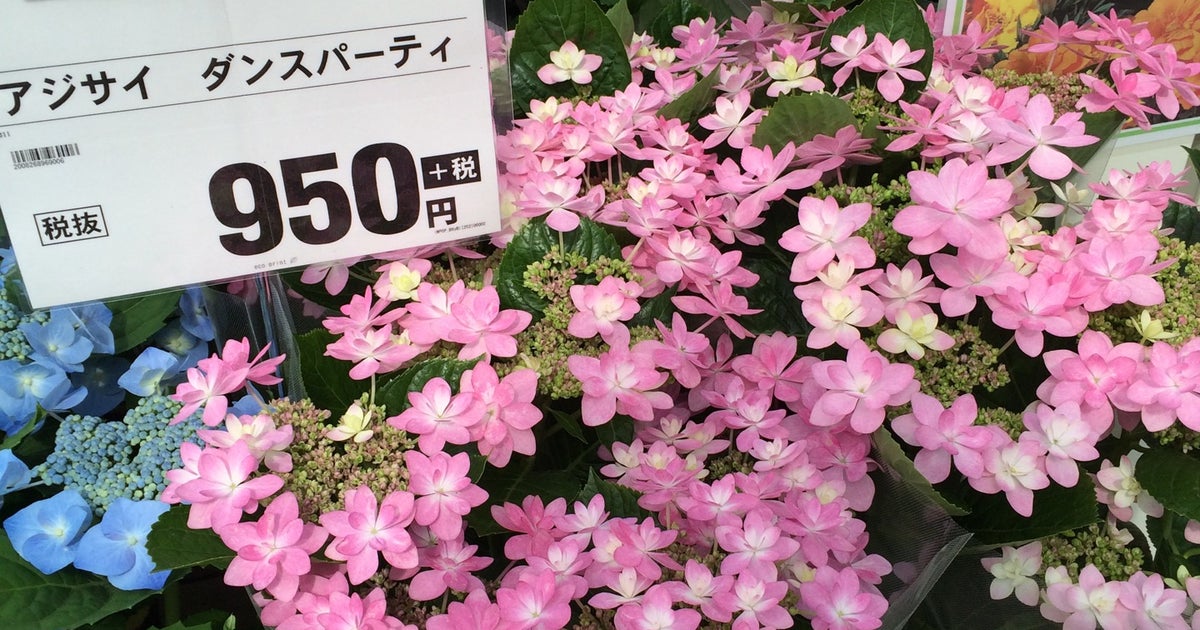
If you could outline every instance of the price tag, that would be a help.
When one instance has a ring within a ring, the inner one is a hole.
[[[0,0],[0,206],[33,307],[43,307],[113,297],[488,234],[500,228],[484,11],[481,1],[396,2],[392,0],[256,0],[252,2],[214,2],[210,0]]]

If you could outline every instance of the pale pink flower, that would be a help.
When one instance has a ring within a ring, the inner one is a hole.
[[[800,584],[799,591],[804,608],[815,613],[811,621],[814,630],[872,630],[882,625],[881,619],[887,608],[887,601],[881,596],[864,589],[860,580],[851,568],[836,569],[830,565],[817,568],[811,580]]]
[[[850,260],[857,268],[869,268],[875,264],[875,253],[865,238],[854,234],[865,225],[872,212],[871,206],[865,203],[853,204],[841,208],[833,196],[822,199],[806,195],[798,204],[798,225],[785,231],[779,241],[780,247],[798,254],[793,263],[791,279],[795,281],[803,281],[811,278],[813,274],[825,268],[836,257],[841,260]]]
[[[1052,621],[1064,623],[1064,628],[1080,629],[1093,628],[1097,625],[1107,630],[1114,630],[1133,627],[1133,611],[1121,603],[1122,596],[1128,587],[1126,583],[1106,580],[1095,566],[1089,564],[1079,572],[1079,584],[1073,584],[1068,580],[1051,582],[1047,576],[1046,601],[1042,607],[1042,614]]]
[[[830,51],[822,55],[821,62],[827,66],[841,66],[835,73],[833,77],[834,86],[840,88],[849,77],[853,70],[861,66],[864,60],[864,53],[868,51],[868,46],[866,30],[864,25],[859,25],[850,31],[846,36],[832,35],[829,44]]]
[[[926,77],[920,72],[909,67],[925,56],[925,49],[912,51],[905,40],[901,39],[893,43],[881,33],[876,33],[870,46],[861,56],[861,67],[871,72],[882,73],[877,79],[876,87],[881,95],[889,102],[898,101],[904,92],[904,81],[923,81]]]
[[[703,619],[698,611],[688,609],[676,610],[672,608],[674,601],[670,592],[664,585],[657,585],[650,588],[638,602],[633,602],[620,607],[617,611],[614,622],[616,630],[695,630]]]
[[[948,479],[952,462],[968,478],[980,476],[984,471],[982,452],[992,442],[991,433],[986,427],[974,425],[977,415],[977,403],[971,394],[960,395],[948,408],[944,408],[936,398],[916,391],[911,398],[912,413],[899,416],[892,421],[891,427],[904,441],[922,448],[913,460],[917,470],[932,483],[939,483]]]
[[[531,428],[542,420],[542,412],[532,402],[537,393],[538,374],[535,370],[523,369],[514,370],[501,380],[489,363],[480,361],[476,366],[462,374],[460,392],[473,394],[483,409],[482,419],[470,427],[470,438],[476,442],[480,453],[485,456],[490,464],[500,467],[507,465],[513,452],[532,456],[536,450],[536,442]]]
[[[325,553],[330,559],[347,561],[347,575],[351,584],[361,584],[378,571],[380,552],[391,566],[401,569],[416,568],[418,561],[416,547],[407,529],[414,516],[414,496],[406,491],[391,492],[380,505],[372,489],[364,485],[345,492],[345,509],[321,514],[319,520],[333,538]]]
[[[293,428],[288,424],[276,430],[272,417],[267,414],[258,414],[254,416],[236,416],[230,413],[225,420],[225,430],[198,430],[196,434],[209,445],[220,448],[228,448],[238,441],[244,441],[254,457],[265,464],[268,469],[275,472],[286,473],[292,469],[292,459],[286,448],[291,444],[293,437]]]
[[[415,504],[415,522],[420,525],[428,526],[434,534],[444,539],[457,538],[463,527],[463,517],[473,508],[483,503],[487,498],[487,492],[475,485],[469,476],[470,460],[466,453],[459,453],[452,456],[443,452],[437,452],[427,457],[418,451],[409,450],[404,453],[405,464],[410,474],[408,490],[417,496]]]
[[[571,619],[570,591],[559,586],[552,571],[542,571],[538,572],[526,571],[521,574],[521,579],[515,586],[499,588],[495,596],[500,609],[504,627],[513,630],[555,630],[565,627]]]
[[[623,280],[614,276],[606,276],[596,285],[577,284],[570,287],[570,297],[578,312],[572,316],[567,329],[569,334],[584,339],[592,338],[597,334],[608,343],[615,327],[635,316],[640,309],[637,299],[642,293],[642,287],[636,283]]]
[[[990,572],[994,578],[990,587],[991,599],[998,600],[1006,598],[1015,592],[1018,600],[1028,606],[1036,606],[1039,600],[1039,587],[1034,578],[1040,569],[1042,545],[1036,540],[1017,549],[1009,546],[1002,547],[1002,558],[985,558],[981,560],[984,569]]]
[[[991,124],[1005,134],[1005,140],[993,146],[986,159],[988,165],[1007,164],[1013,162],[1031,151],[1028,160],[1030,170],[1045,179],[1057,180],[1067,176],[1076,166],[1064,153],[1054,147],[1077,147],[1095,143],[1099,138],[1087,134],[1079,112],[1068,112],[1054,120],[1054,109],[1048,97],[1043,94],[1037,94],[1030,98],[1022,112],[1019,121],[1010,121],[1000,117],[991,118]]]
[[[732,99],[722,96],[717,97],[714,104],[715,113],[702,117],[698,122],[701,127],[713,131],[703,143],[703,148],[710,149],[726,141],[731,148],[740,149],[750,146],[750,141],[758,123],[765,114],[765,110],[754,110],[747,115],[750,103],[750,92],[743,89],[734,94]]]
[[[959,157],[946,162],[937,174],[921,171],[913,171],[908,175],[912,188],[913,204],[901,210],[893,221],[895,231],[913,238],[908,249],[917,254],[932,254],[948,244],[963,248],[984,259],[1002,258],[1008,254],[1007,240],[995,218],[1011,209],[1010,198],[1014,187],[1007,179],[990,179],[986,165],[979,162],[969,164]]]
[[[444,334],[448,341],[465,344],[458,354],[459,360],[468,360],[482,356],[511,357],[516,356],[517,348],[514,336],[525,329],[532,322],[532,314],[518,309],[500,310],[500,299],[495,287],[489,285],[478,291],[468,289],[460,301],[450,304],[450,312],[453,317],[451,327]]]
[[[885,407],[901,405],[909,401],[918,384],[913,379],[915,372],[911,365],[901,363],[893,364],[878,353],[873,351],[862,341],[856,341],[848,348],[846,361],[833,360],[816,363],[812,369],[811,386],[805,390],[804,396],[811,400],[812,411],[811,422],[818,426],[832,426],[846,421],[855,432],[870,434],[881,425],[885,418]]]
[[[296,594],[300,578],[311,570],[311,556],[321,548],[327,537],[325,530],[319,526],[305,522],[299,518],[297,500],[293,493],[286,491],[270,503],[256,522],[235,523],[220,528],[218,532],[224,544],[237,553],[226,570],[224,578],[226,584],[233,586],[252,586],[257,590],[266,590],[279,600],[291,600]]]
[[[349,278],[349,267],[357,263],[362,257],[356,257],[348,259],[316,264],[307,266],[302,273],[300,279],[303,284],[315,284],[323,282],[323,286],[329,295],[338,295],[345,287]]]
[[[839,289],[827,288],[820,294],[819,299],[804,299],[801,305],[804,316],[813,327],[806,339],[806,344],[809,348],[820,349],[835,344],[847,349],[861,339],[859,328],[871,326],[883,319],[884,311],[882,303],[876,295],[857,286],[850,285]]]
[[[760,628],[775,629],[791,628],[794,624],[792,617],[780,603],[788,593],[788,582],[763,580],[750,573],[741,573],[737,578],[731,590],[714,594],[714,607],[720,616],[712,616],[715,621],[732,622],[734,628],[752,630]]]
[[[653,419],[655,409],[668,409],[674,404],[668,394],[656,390],[666,382],[667,375],[656,370],[652,357],[645,352],[628,350],[628,332],[616,330],[609,350],[596,358],[572,354],[568,359],[568,368],[583,384],[582,419],[587,426],[595,426],[607,423],[617,413],[622,413],[640,421],[649,421]]]
[[[412,576],[408,592],[409,596],[418,601],[429,601],[443,595],[448,588],[458,592],[472,592],[483,588],[483,583],[474,573],[492,564],[492,558],[474,556],[477,546],[464,544],[461,539],[442,539],[422,564],[429,568]]]
[[[1118,465],[1114,466],[1107,460],[1102,461],[1100,470],[1095,474],[1097,499],[1109,507],[1109,512],[1119,520],[1129,522],[1134,516],[1134,505],[1149,516],[1158,517],[1163,514],[1163,506],[1146,491],[1134,476],[1134,465],[1128,456],[1122,456]]]
[[[421,451],[427,454],[439,453],[447,443],[463,445],[470,441],[470,428],[482,420],[484,410],[472,392],[453,394],[449,385],[443,378],[435,377],[427,381],[420,392],[408,392],[408,400],[411,406],[398,415],[387,419],[388,424],[400,430],[419,435],[418,444]]]
[[[1079,405],[1074,402],[1066,402],[1055,408],[1039,402],[1034,409],[1024,414],[1024,423],[1028,430],[1027,434],[1046,451],[1046,471],[1053,480],[1064,487],[1072,487],[1078,482],[1079,472],[1077,461],[1092,461],[1100,456],[1094,445],[1100,437],[1081,415]]]
[[[225,417],[228,406],[226,395],[242,389],[248,381],[263,385],[273,385],[282,381],[275,374],[275,369],[285,360],[283,355],[261,360],[269,348],[265,347],[253,358],[249,358],[250,343],[244,337],[241,341],[228,340],[221,353],[199,361],[198,366],[187,370],[187,382],[179,384],[171,399],[184,404],[170,424],[181,422],[203,405],[204,409],[202,420],[206,426],[217,426]]]
[[[574,42],[568,40],[557,50],[549,52],[551,62],[541,67],[537,73],[538,77],[543,83],[552,84],[568,81],[579,84],[587,84],[591,82],[592,78],[591,72],[599,68],[603,60],[599,55],[589,54],[583,49],[578,48]]]
[[[1018,514],[1028,517],[1032,514],[1033,504],[1033,490],[1043,489],[1049,486],[1050,481],[1045,472],[1044,453],[1036,442],[1028,440],[1018,442],[1011,442],[1003,447],[991,449],[984,454],[985,475],[970,479],[971,486],[984,493],[992,494],[1003,491],[1009,503]]]

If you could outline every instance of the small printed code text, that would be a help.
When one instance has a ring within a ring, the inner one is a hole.
[[[18,169],[61,163],[68,157],[79,155],[80,151],[77,143],[70,143],[43,147],[11,151],[10,154],[14,167]]]

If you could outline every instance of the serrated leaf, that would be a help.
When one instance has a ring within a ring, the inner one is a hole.
[[[111,586],[104,578],[69,567],[49,575],[43,574],[25,561],[14,550],[7,536],[0,535],[0,618],[5,628],[18,628],[22,630],[57,630],[63,628],[73,628],[97,622],[114,613],[127,609],[158,592],[153,590],[123,591]]]
[[[551,250],[558,248],[560,233],[547,226],[543,220],[535,220],[522,227],[516,234],[505,250],[496,275],[496,285],[503,307],[524,310],[540,318],[546,305],[545,300],[525,286],[524,274],[527,268],[534,263],[542,260]],[[613,237],[602,226],[582,217],[579,226],[575,230],[562,234],[562,242],[567,252],[577,254],[590,261],[603,257],[620,258],[620,248]]]
[[[1200,243],[1200,209],[1194,206],[1187,206],[1172,200],[1163,214],[1162,227],[1172,229],[1171,237],[1189,244]]]
[[[822,93],[783,96],[778,99],[758,125],[752,140],[753,145],[760,148],[770,146],[776,153],[789,142],[797,146],[812,139],[819,134],[833,137],[840,128],[855,124],[855,118],[848,104],[837,97]]]
[[[791,335],[804,336],[811,330],[801,308],[801,302],[793,292],[794,286],[789,279],[790,269],[775,259],[754,257],[743,260],[743,267],[759,276],[759,281],[748,287],[737,289],[737,293],[746,297],[750,308],[762,309],[761,313],[740,317],[739,321],[748,329],[756,334],[770,334],[777,331],[781,331]]]
[[[114,337],[115,355],[129,350],[146,341],[163,327],[166,319],[178,309],[181,291],[170,291],[140,297],[106,302],[106,306],[113,312],[113,318],[110,326]]]
[[[533,0],[521,16],[516,27],[509,55],[514,104],[519,112],[526,113],[531,100],[554,96],[567,99],[578,96],[593,96],[607,95],[626,88],[632,80],[625,42],[604,13],[592,0]],[[550,62],[550,52],[559,50],[566,41],[571,41],[588,54],[597,54],[603,59],[600,67],[592,73],[591,83],[581,86],[569,81],[548,85],[537,77],[538,70]]]
[[[1146,452],[1138,460],[1136,466],[1136,478],[1147,491],[1167,509],[1194,520],[1200,520],[1200,460],[1172,451],[1159,449]]]
[[[548,410],[550,414],[555,420],[556,424],[564,431],[580,442],[587,443],[587,440],[584,435],[578,412],[568,413],[551,407]]]
[[[832,36],[846,36],[860,25],[865,26],[868,42],[872,41],[875,34],[880,33],[893,43],[903,39],[913,51],[924,50],[926,54],[909,68],[919,72],[927,78],[932,68],[933,58],[933,37],[921,9],[914,0],[867,0],[852,9],[833,22],[825,32],[821,43],[822,49],[829,49]],[[821,73],[827,84],[832,84],[832,76],[835,69],[822,66]],[[905,80],[906,90],[910,95],[919,91],[923,86]],[[864,73],[864,79],[871,79],[871,73]]]
[[[450,385],[451,391],[457,393],[462,374],[476,365],[478,360],[464,361],[441,358],[424,360],[408,368],[379,388],[376,397],[377,403],[385,406],[389,417],[397,415],[409,407],[408,393],[421,391],[428,382],[434,378],[442,378]]]
[[[147,549],[157,569],[176,569],[200,566],[210,566],[222,569],[227,567],[236,554],[225,545],[217,534],[210,529],[193,530],[187,526],[188,506],[174,505],[155,522],[147,539]]]
[[[978,542],[989,544],[1000,544],[1021,542],[1052,535],[1089,525],[1099,520],[1094,485],[1089,477],[1082,474],[1076,486],[1069,488],[1054,485],[1034,493],[1033,514],[1028,518],[1018,515],[1009,504],[1003,493],[991,495],[981,495],[969,505],[972,513],[957,519],[963,526],[974,534]]]
[[[629,326],[654,326],[654,321],[659,321],[665,324],[670,324],[672,314],[677,312],[671,299],[676,293],[675,288],[669,287],[660,294],[642,302],[639,312],[629,321]]]
[[[658,115],[666,119],[678,119],[686,123],[693,123],[713,104],[717,92],[716,88],[719,78],[719,71],[715,69],[673,101],[660,108]]]
[[[633,517],[640,519],[649,516],[649,512],[641,507],[638,502],[642,494],[631,489],[614,483],[598,476],[594,469],[589,469],[587,482],[580,491],[576,500],[587,504],[597,493],[603,497],[606,511],[614,518]]]
[[[621,0],[607,10],[606,15],[623,41],[627,42],[631,42],[635,31],[634,19],[629,7],[627,0]]]
[[[947,513],[952,516],[966,516],[970,511],[955,504],[947,499],[933,487],[930,483],[916,468],[912,460],[905,454],[900,445],[886,428],[879,428],[872,436],[872,440],[882,464],[899,474],[900,481],[923,496],[931,500]]]
[[[686,26],[694,18],[707,19],[711,15],[710,11],[688,0],[671,0],[665,4],[661,10],[657,12],[647,28],[648,34],[652,36],[658,45],[674,47],[679,46],[680,42],[675,38],[672,32],[675,26]]]
[[[351,403],[359,398],[366,386],[365,381],[357,381],[351,378],[348,373],[353,364],[325,355],[326,347],[337,340],[336,336],[323,329],[316,329],[300,335],[297,339],[299,351],[300,371],[305,393],[317,408],[328,410],[336,416],[349,407]]]

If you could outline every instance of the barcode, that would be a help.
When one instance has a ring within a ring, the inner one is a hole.
[[[61,162],[63,158],[79,155],[80,151],[76,143],[58,145],[12,151],[10,153],[14,166],[20,167],[27,165],[31,166],[51,162]]]

